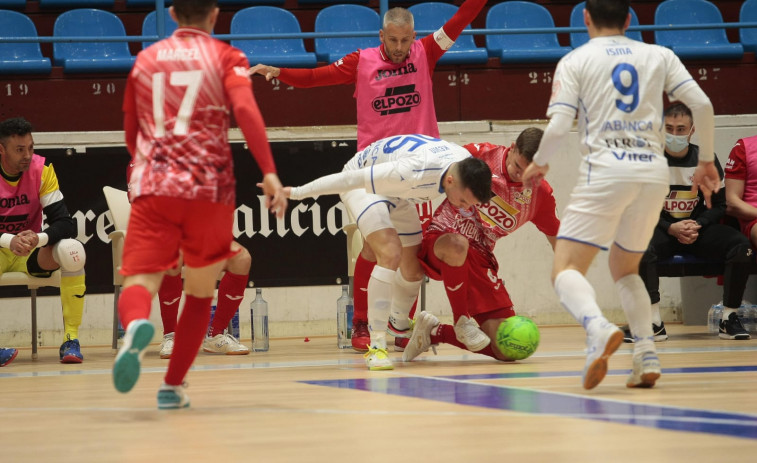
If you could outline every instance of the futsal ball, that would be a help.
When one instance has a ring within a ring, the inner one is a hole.
[[[496,343],[501,352],[507,357],[514,360],[521,360],[526,358],[533,354],[539,345],[540,337],[539,331],[536,325],[531,319],[521,316],[513,316],[508,318],[499,325],[497,332]]]

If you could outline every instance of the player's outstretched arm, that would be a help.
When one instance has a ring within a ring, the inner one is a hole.
[[[248,74],[251,75],[260,74],[264,76],[268,82],[273,78],[280,76],[280,68],[275,67],[262,64],[259,63],[255,65],[248,69]]]
[[[535,188],[541,181],[546,175],[549,169],[548,163],[542,166],[538,165],[534,162],[531,162],[524,172],[522,176],[522,181],[524,185],[530,188]]]

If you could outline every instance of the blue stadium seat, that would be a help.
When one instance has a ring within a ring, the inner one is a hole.
[[[457,12],[458,8],[451,4],[436,2],[425,2],[410,6],[408,10],[413,14],[414,18],[415,29],[421,31],[425,30],[436,31],[452,17]],[[488,54],[485,48],[476,47],[473,35],[460,35],[453,46],[448,50],[445,53],[437,63],[441,65],[464,64],[479,64],[488,62]],[[470,30],[472,26],[468,25],[465,30]]]
[[[151,11],[144,17],[142,28],[142,35],[148,36],[151,35],[157,35],[157,11]],[[164,23],[165,37],[169,36],[178,28],[178,24],[172,19],[169,13],[169,9],[165,7]],[[143,49],[156,42],[148,41],[142,43]]]
[[[757,28],[742,28],[740,31],[740,37],[741,43],[745,50],[750,52],[757,53]],[[740,12],[740,22],[757,22],[757,0],[746,0],[742,5]]]
[[[115,0],[39,0],[39,4],[40,8],[81,8],[85,7],[96,8],[112,9],[115,3]]]
[[[231,44],[245,53],[251,65],[259,63],[282,67],[315,67],[317,63],[315,53],[305,51],[303,38],[291,39],[239,40],[231,40]],[[290,12],[281,8],[270,6],[254,6],[240,10],[234,14],[230,27],[230,34],[259,34],[266,35],[274,33],[300,33],[301,29],[297,18]]]
[[[53,56],[55,64],[63,67],[65,73],[129,72],[136,58],[130,54],[127,42],[59,42],[53,44]],[[125,29],[120,19],[114,14],[106,11],[95,9],[76,9],[67,11],[58,16],[54,24],[53,35],[57,37],[126,37]]]
[[[126,0],[125,3],[127,7],[155,7],[156,5],[155,0]],[[164,0],[164,4],[166,7],[172,5],[172,0]]]
[[[242,5],[246,6],[255,5],[284,5],[285,0],[218,0],[218,5]]]
[[[572,49],[560,46],[555,33],[538,33],[536,34],[491,34],[486,36],[486,46],[490,57],[497,57],[502,62],[556,62]],[[488,11],[486,19],[486,29],[515,29],[538,28],[554,28],[554,20],[546,8],[538,4],[522,1],[507,1],[495,5]]]
[[[322,38],[315,38],[315,52],[319,61],[331,63],[354,51],[378,46],[380,44],[379,33],[381,26],[379,15],[373,10],[365,6],[357,5],[347,5],[343,4],[330,6],[323,9],[317,14],[315,22],[315,32],[374,31],[376,36],[370,37]]]
[[[583,19],[583,11],[585,7],[585,1],[576,4],[571,13],[570,20],[570,27],[585,27]],[[577,48],[589,41],[588,33],[584,32],[579,33],[570,33],[570,40],[572,48]],[[634,40],[643,41],[642,35],[640,31],[627,31],[626,36]],[[631,21],[630,25],[635,26],[640,25],[638,18],[633,8],[628,8],[631,15]]]
[[[50,59],[42,56],[39,43],[0,43],[0,74],[17,74],[50,73],[52,67]],[[8,10],[0,10],[0,30],[5,37],[37,37],[37,31],[31,19],[21,13]]]
[[[0,0],[0,8],[5,9],[25,9],[26,5],[26,0]]]
[[[670,48],[682,59],[740,59],[743,55],[743,46],[739,43],[730,43],[727,38],[725,28],[717,29],[655,30],[655,40],[657,44]],[[658,5],[655,12],[655,25],[698,24],[723,23],[722,15],[715,5],[705,0],[666,0]]]

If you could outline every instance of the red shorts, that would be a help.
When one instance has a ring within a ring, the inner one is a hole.
[[[513,305],[503,281],[498,278],[496,269],[492,267],[489,259],[473,247],[468,247],[467,264],[469,268],[467,307],[461,313],[467,312],[481,324],[478,315],[486,315],[482,320],[493,318],[507,318],[514,315]],[[424,235],[418,257],[428,276],[436,280],[442,280],[441,273],[442,261],[435,256],[433,250],[436,240],[445,233],[428,233]],[[493,317],[491,312],[502,311],[503,316]]]
[[[751,240],[751,231],[754,226],[757,225],[757,219],[753,219],[755,220],[747,221],[740,221],[742,232],[747,238]]]
[[[121,275],[134,275],[160,272],[176,267],[180,248],[183,253],[184,263],[189,267],[200,268],[231,257],[236,253],[231,251],[233,219],[233,207],[215,202],[158,196],[146,196],[137,198],[132,205],[124,248]]]

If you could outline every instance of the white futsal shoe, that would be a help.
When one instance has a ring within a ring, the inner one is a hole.
[[[624,337],[623,331],[619,329],[616,325],[610,323],[606,320],[601,320],[595,328],[591,332],[587,333],[587,358],[585,368],[583,374],[583,387],[588,390],[597,386],[603,379],[607,373],[609,357],[615,352],[623,341]]]
[[[483,332],[477,324],[473,320],[466,316],[461,316],[454,326],[454,329],[457,340],[464,344],[470,352],[477,352],[483,349],[490,344],[491,340],[487,334]]]

